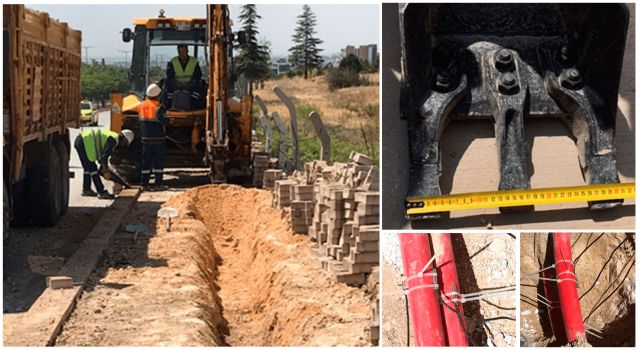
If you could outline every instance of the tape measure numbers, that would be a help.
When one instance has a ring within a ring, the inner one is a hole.
[[[535,205],[553,204],[575,202],[585,202],[622,199],[635,198],[635,183],[618,183],[614,184],[605,184],[581,186],[548,188],[521,190],[512,190],[443,195],[428,197],[410,197],[405,200],[405,213],[408,218],[415,218],[423,214],[461,210],[467,210]]]

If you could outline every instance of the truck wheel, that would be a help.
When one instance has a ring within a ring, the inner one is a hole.
[[[11,186],[11,218],[10,227],[22,227],[27,225],[30,217],[29,212],[29,207],[25,185],[26,180],[22,180]]]
[[[9,192],[7,189],[7,181],[3,181],[3,237],[3,241],[7,239],[9,234],[9,223],[11,219],[10,213],[11,209],[9,198]]]
[[[59,157],[55,147],[51,147],[46,144],[41,147],[42,152],[41,157],[31,167],[27,169],[27,184],[29,196],[29,202],[32,222],[34,226],[49,227],[56,225],[60,219],[61,205],[61,166]]]
[[[69,172],[69,154],[66,146],[61,140],[56,140],[54,144],[60,163],[61,177],[60,175],[61,183],[60,191],[61,196],[61,200],[60,205],[61,204],[60,216],[64,216],[68,210],[69,202],[70,179]]]

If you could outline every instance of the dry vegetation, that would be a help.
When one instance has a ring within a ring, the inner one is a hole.
[[[279,100],[273,91],[274,87],[278,86],[293,99],[295,106],[312,106],[321,116],[325,125],[341,125],[351,128],[359,128],[361,124],[370,125],[378,125],[379,97],[379,74],[368,74],[367,78],[371,84],[367,86],[353,87],[330,91],[325,76],[315,77],[305,80],[301,77],[287,78],[267,81],[264,88],[253,92],[260,96],[266,103],[270,113],[275,111],[279,113],[283,119],[288,119],[288,113],[286,108]]]
[[[326,76],[318,76],[305,80],[301,77],[288,78],[284,77],[280,79],[267,81],[263,89],[254,90],[254,94],[260,96],[267,106],[269,113],[277,112],[285,122],[289,120],[289,114],[287,108],[277,97],[273,91],[274,87],[278,86],[292,99],[297,110],[302,156],[304,161],[313,159],[319,148],[313,129],[307,119],[310,112],[314,110],[319,113],[332,138],[332,161],[345,161],[351,150],[367,153],[377,160],[379,156],[378,152],[379,132],[379,74],[363,74],[369,85],[363,86],[346,88],[330,91],[327,83]]]

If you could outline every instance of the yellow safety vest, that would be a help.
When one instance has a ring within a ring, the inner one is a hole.
[[[193,57],[188,57],[188,61],[185,68],[183,69],[182,65],[178,56],[175,56],[171,61],[174,69],[176,80],[178,87],[186,87],[194,73],[197,65],[197,60]]]
[[[114,138],[117,144],[119,138],[119,134],[115,132],[109,130],[99,129],[91,129],[80,132],[82,138],[86,154],[89,161],[94,162],[98,160],[98,157],[100,157],[106,145],[108,138]]]

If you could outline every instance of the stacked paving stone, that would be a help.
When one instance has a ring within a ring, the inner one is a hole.
[[[379,197],[378,170],[373,164],[372,159],[360,153],[352,152],[349,163],[335,163],[330,165],[323,161],[314,161],[305,164],[303,172],[295,172],[287,180],[275,180],[274,189],[274,206],[291,211],[293,232],[309,234],[315,251],[320,255],[323,268],[333,273],[339,281],[358,286],[364,284],[373,267],[379,265]],[[265,171],[265,188],[267,184]]]
[[[294,232],[299,233],[308,233],[309,226],[311,225],[313,218],[313,201],[303,201],[295,200],[291,202],[291,218],[292,228]]]
[[[292,180],[279,180],[275,181],[273,206],[281,209],[288,208],[291,204],[291,187],[297,183]]]
[[[260,188],[262,188],[264,179],[264,173],[269,167],[269,162],[270,158],[268,153],[264,152],[258,152],[254,154],[254,160],[253,164],[254,168],[254,179],[253,186]]]
[[[263,181],[262,186],[263,188],[273,190],[275,186],[275,182],[284,178],[284,174],[283,170],[277,169],[268,169],[263,172]]]

